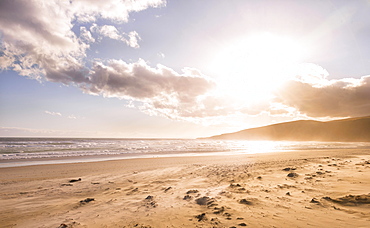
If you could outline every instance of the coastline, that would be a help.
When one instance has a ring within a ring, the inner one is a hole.
[[[351,225],[357,227],[366,227],[370,220],[370,204],[350,205],[335,203],[334,199],[351,195],[361,196],[369,194],[370,184],[369,180],[370,172],[370,149],[332,149],[322,150],[249,154],[226,156],[197,156],[129,159],[119,160],[0,168],[1,203],[0,216],[0,223],[7,227],[181,227],[240,227],[242,223],[254,227],[322,227],[329,224],[338,227],[345,227]],[[298,177],[287,177],[288,172],[283,168],[293,168]],[[73,183],[68,181],[82,179]]]

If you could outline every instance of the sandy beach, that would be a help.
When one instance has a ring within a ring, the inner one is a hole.
[[[271,153],[248,155],[134,159],[111,161],[0,168],[0,221],[1,227],[137,227],[251,227],[369,227],[370,220],[370,150],[355,149],[351,150],[323,150]]]

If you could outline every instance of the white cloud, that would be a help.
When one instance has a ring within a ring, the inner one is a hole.
[[[85,119],[85,117],[79,116],[77,116],[73,114],[69,115],[66,117],[69,119],[77,120],[78,119]]]
[[[90,27],[91,31],[96,33],[102,37],[106,37],[112,39],[121,41],[125,43],[129,46],[134,48],[138,48],[139,46],[138,41],[142,39],[140,37],[139,35],[136,31],[132,31],[127,34],[122,32],[122,33],[118,31],[118,30],[115,26],[111,25],[107,25],[99,26],[95,24]]]
[[[138,41],[142,39],[141,38],[137,32],[135,31],[130,31],[128,35],[128,39],[125,39],[126,44],[131,47],[136,48],[140,47],[139,46]]]
[[[53,116],[62,116],[62,114],[58,112],[45,111],[45,113]]]
[[[129,18],[129,14],[132,12],[138,12],[146,9],[150,7],[158,7],[165,6],[166,2],[165,0],[148,0],[132,1],[110,0],[100,1],[102,0],[79,0],[77,1],[73,1],[70,5],[71,10],[73,11],[79,21],[86,22],[92,22],[99,18],[111,20],[121,23],[127,22]]]
[[[49,115],[56,116],[57,116],[70,119],[84,119],[84,117],[74,115],[74,114],[67,115],[63,115],[63,114],[59,112],[45,111],[43,112]]]
[[[1,44],[1,69],[10,69],[16,71],[21,75],[41,80],[44,76],[46,80],[61,82],[67,84],[73,81],[84,82],[88,80],[85,76],[89,70],[85,65],[86,51],[89,47],[89,43],[93,42],[94,39],[86,28],[81,27],[80,32],[81,34],[79,38],[71,29],[76,25],[76,21],[94,21],[100,18],[111,20],[118,23],[128,22],[130,12],[136,12],[147,9],[149,7],[159,7],[165,5],[165,1],[160,0],[126,1],[111,0],[101,1],[96,0],[64,1],[40,0],[36,1],[20,0],[4,0],[0,2],[0,18]],[[132,47],[138,47],[139,35],[135,32],[131,32],[123,37],[126,44]]]
[[[205,108],[203,102],[206,98],[205,96],[214,86],[214,82],[204,76],[200,76],[198,72],[180,74],[165,66],[159,65],[155,68],[148,66],[145,61],[141,60],[135,63],[130,64],[123,61],[115,60],[111,60],[107,64],[96,62],[89,77],[91,79],[89,83],[84,83],[80,84],[86,93],[103,95],[107,97],[118,97],[143,102],[141,109],[152,114],[158,114],[173,118],[179,117],[186,117],[189,115],[197,115],[196,113]]]
[[[312,63],[305,63],[303,64],[299,64],[296,74],[294,78],[302,82],[314,85],[317,87],[326,85],[329,81],[327,78],[328,78],[329,74],[327,70],[320,66]]]
[[[77,117],[73,115],[69,115],[68,118],[71,119],[77,119]]]
[[[161,52],[160,52],[156,54],[158,55],[157,56],[161,58],[165,58],[165,54]]]
[[[115,26],[109,25],[97,26],[99,25],[95,24],[94,25],[90,27],[90,30],[99,34],[105,37],[112,38],[110,39],[120,40],[121,38],[121,36]]]
[[[90,32],[90,31],[87,30],[86,27],[82,27],[84,26],[80,27],[80,38],[87,43],[91,43],[95,42],[95,40],[92,36]]]

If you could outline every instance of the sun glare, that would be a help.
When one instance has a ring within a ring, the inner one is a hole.
[[[273,90],[277,88],[281,83],[291,77],[290,68],[303,61],[307,52],[305,47],[292,39],[271,34],[259,34],[234,41],[216,54],[214,59],[210,66],[215,75],[217,75],[220,86],[224,92],[237,98],[243,99],[245,102],[268,98]]]

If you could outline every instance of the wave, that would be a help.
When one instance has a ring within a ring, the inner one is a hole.
[[[159,155],[170,154],[199,153],[233,152],[238,153],[255,153],[272,152],[294,150],[353,149],[370,149],[370,143],[328,142],[308,142],[264,141],[225,140],[210,140],[188,139],[62,139],[58,138],[54,139],[48,138],[0,138],[0,160],[21,159],[55,158],[66,157],[124,155],[140,155],[155,154]]]

